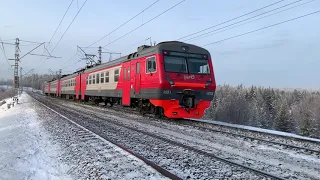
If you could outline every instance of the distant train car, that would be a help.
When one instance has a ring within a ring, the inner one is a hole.
[[[67,76],[65,76],[60,79],[59,93],[58,97],[59,96],[63,98],[71,99],[75,99],[76,92],[75,88],[76,84],[75,78],[76,79],[77,74],[75,73]]]
[[[153,46],[144,46],[138,47],[138,51],[121,58],[95,66],[65,77],[61,79],[62,88],[57,90],[56,88],[59,81],[50,82],[49,89],[57,94],[63,96],[68,94],[74,98],[97,103],[104,102],[111,105],[117,103],[126,106],[135,107],[144,113],[153,113],[159,116],[165,116],[169,118],[201,118],[213,99],[216,89],[216,85],[212,62],[210,54],[207,50],[197,46],[180,42],[172,41],[174,42],[163,42]]]
[[[44,82],[43,85],[43,94],[48,95],[49,91],[49,83],[48,82]]]

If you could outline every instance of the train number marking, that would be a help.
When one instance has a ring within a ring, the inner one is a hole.
[[[165,90],[164,89],[163,94],[171,94],[171,90]]]
[[[184,80],[186,80],[193,79],[191,80],[195,79],[195,75],[185,75],[184,78]]]
[[[214,94],[214,92],[206,92],[206,95],[211,96],[215,95]]]

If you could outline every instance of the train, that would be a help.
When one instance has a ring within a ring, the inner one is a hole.
[[[152,45],[143,45],[138,47],[136,52],[127,55],[114,60],[87,67],[44,83],[43,88],[43,93],[48,96],[91,102],[95,104],[103,103],[107,106],[112,106],[117,104],[124,108],[129,107],[138,109],[143,114],[148,113],[153,114],[158,117],[166,117],[171,119],[192,118],[198,119],[203,117],[205,111],[210,105],[215,95],[216,85],[212,60],[209,51],[201,47],[195,45],[177,41],[167,41]]]

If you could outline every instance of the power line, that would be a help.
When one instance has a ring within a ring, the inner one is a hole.
[[[197,36],[190,38],[184,41],[187,41],[198,38],[205,35],[212,33],[225,28],[228,27],[238,24],[242,22],[244,22],[251,19],[264,15],[277,10],[291,5],[299,2],[303,0],[297,0],[299,1],[295,1],[291,3],[284,5],[280,7],[275,8],[257,15],[253,16],[237,22],[230,24],[226,26],[224,26],[220,28],[216,29],[212,31],[207,32],[203,34],[201,34]]]
[[[81,7],[78,11],[77,13],[67,28],[61,37],[58,42],[52,50],[51,53],[53,52],[60,42],[61,40],[64,36],[74,21],[84,6],[88,0],[85,0],[85,1]]]
[[[169,11],[180,4],[186,0],[183,0],[179,2],[173,6],[159,14],[151,19],[144,23],[132,30],[120,37],[106,45],[104,47],[108,46],[113,43],[117,41],[131,33],[140,28],[146,24],[152,21],[162,15]]]
[[[2,43],[2,48],[1,49],[4,56],[10,68],[11,66],[7,57],[6,52],[2,41],[0,38],[1,45]]]
[[[69,5],[62,18],[60,21],[60,22],[56,29],[54,33],[50,39],[49,44],[49,46],[51,42],[56,33],[60,26],[65,17],[71,6],[74,0],[71,0],[70,4]]]
[[[279,25],[292,21],[308,16],[315,14],[320,13],[320,10],[307,14],[294,18],[284,21],[278,23],[263,27],[264,28],[261,28],[251,31],[241,34],[227,38],[217,41],[203,45],[204,46],[206,46],[219,43],[225,41],[236,38],[242,36],[253,33],[259,31],[273,27]]]
[[[10,43],[4,42],[2,40],[2,44],[11,45],[16,45],[14,43]]]
[[[128,48],[136,45],[144,42],[145,44],[146,41],[151,39],[151,37],[148,38],[143,40],[142,40],[131,45],[125,47],[117,51],[121,51]]]
[[[207,34],[203,34],[202,37],[197,38],[195,37],[185,40],[186,41],[190,41],[190,40],[194,41],[200,39],[208,37],[212,35],[227,31],[228,30],[233,29],[240,26],[254,22],[271,16],[287,11],[291,9],[296,8],[303,5],[307,4],[313,1],[314,1],[316,0],[312,0],[308,1],[304,3],[288,8],[281,11],[279,11],[275,13],[270,14],[257,19],[255,19],[251,21],[237,25],[238,26],[234,26],[230,28],[229,28],[219,31],[218,31],[214,33],[210,33],[209,35],[205,36],[203,36]],[[215,31],[210,31],[213,32]]]
[[[38,45],[38,46],[31,50],[20,58],[20,60],[24,57],[29,54],[33,51],[39,47],[44,44],[44,42]]]
[[[67,28],[63,34],[60,38],[56,45],[54,47],[51,52],[52,53],[58,45],[68,30],[78,15],[88,0],[86,0],[78,11],[77,13]],[[40,63],[38,67],[35,68],[37,68],[41,67],[47,60],[49,58],[45,59],[41,64]]]
[[[152,7],[154,5],[161,0],[156,0],[155,2],[150,5],[146,8],[144,9],[140,12],[128,20],[124,23],[119,26],[115,29],[98,40],[93,43],[87,47],[86,48],[90,47],[100,41],[106,37],[119,29],[128,23],[135,18],[141,14],[145,11]]]
[[[180,40],[190,36],[192,36],[196,34],[200,33],[213,28],[227,23],[240,18],[256,12],[269,7],[280,3],[281,2],[285,1],[283,0],[278,1],[276,2],[263,7],[250,12],[237,17],[231,19],[218,24],[212,26],[202,30],[196,32],[185,36],[178,39],[176,40]]]
[[[40,44],[44,42],[38,42],[25,40],[18,40],[22,42],[27,42],[31,43]]]

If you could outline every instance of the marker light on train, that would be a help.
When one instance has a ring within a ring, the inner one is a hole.
[[[167,51],[164,51],[164,54],[167,54]]]

